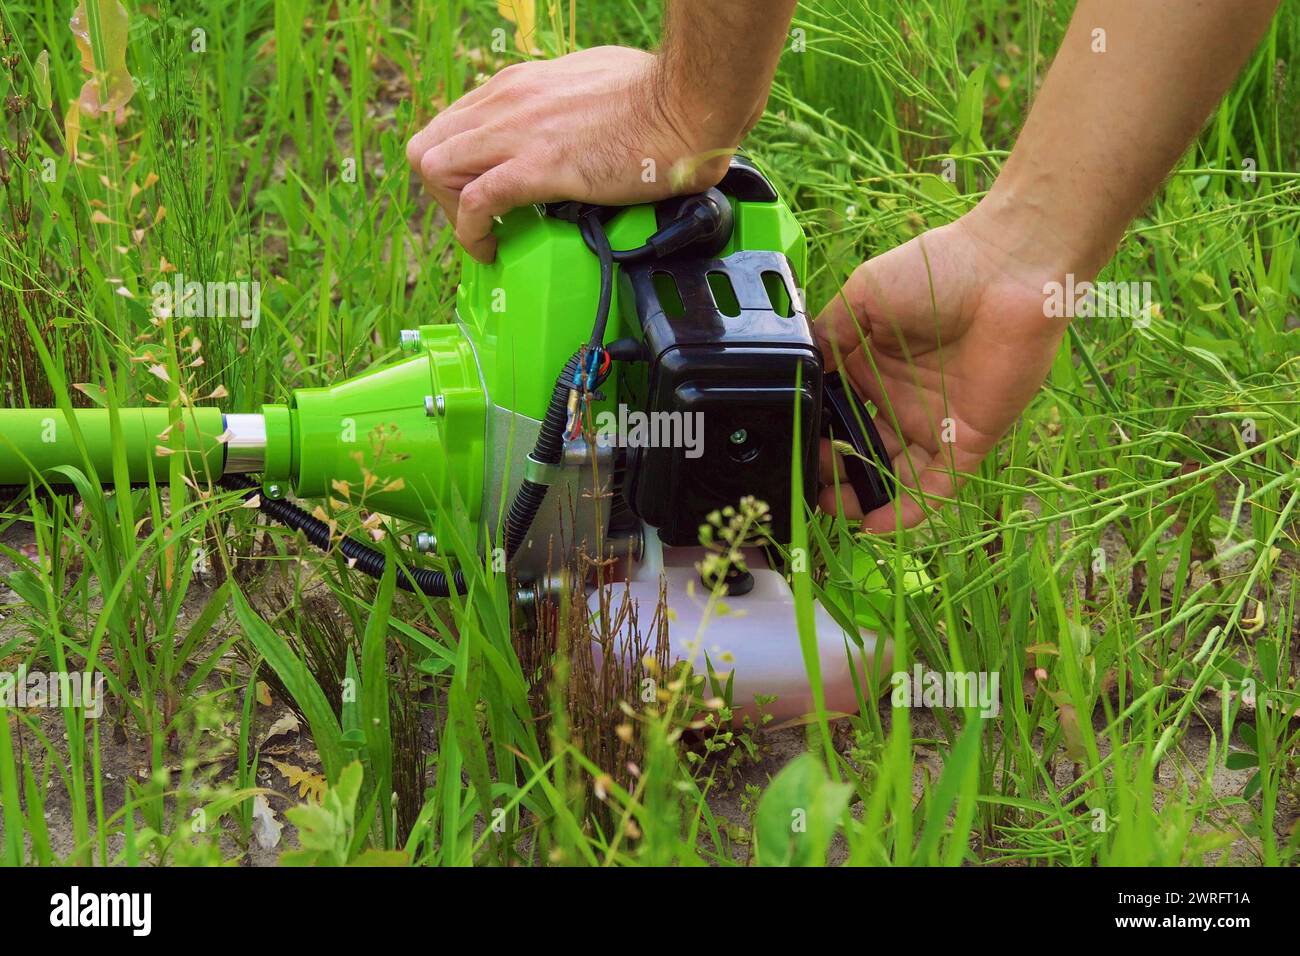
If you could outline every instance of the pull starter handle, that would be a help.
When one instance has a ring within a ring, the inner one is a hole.
[[[824,374],[821,417],[822,436],[849,444],[855,454],[842,456],[846,476],[857,497],[864,515],[892,500],[895,479],[884,446],[871,418],[850,385],[844,381],[839,371]]]

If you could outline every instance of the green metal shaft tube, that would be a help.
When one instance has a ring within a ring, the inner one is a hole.
[[[114,438],[108,409],[75,409],[73,413],[85,447],[85,455],[78,446],[72,425],[61,409],[0,409],[0,485],[26,484],[36,474],[58,466],[70,466],[89,472],[87,457],[101,481],[109,481],[113,473]],[[188,472],[196,476],[216,478],[222,475],[226,448],[219,439],[225,430],[222,412],[215,408],[196,408],[183,410],[180,422],[167,432],[171,416],[167,407],[152,408],[131,407],[118,409],[121,451],[126,460],[130,482],[147,482],[152,471],[156,479],[166,477],[169,455],[157,453],[160,446],[185,457]]]

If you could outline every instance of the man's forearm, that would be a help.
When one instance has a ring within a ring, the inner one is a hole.
[[[1023,228],[995,229],[992,233],[1025,248],[1004,250],[1025,258],[1050,257],[1044,266],[1091,276],[1111,257],[1125,229],[1183,154],[1264,33],[1279,0],[1080,0],[1066,35],[1016,145],[983,206],[993,217],[1021,227],[1027,219],[1040,225],[1028,232]]]
[[[705,143],[710,149],[734,148],[761,116],[786,38],[797,0],[667,0],[664,16],[664,37],[659,59],[656,89],[661,108],[674,122],[689,123],[694,127],[684,138]]]

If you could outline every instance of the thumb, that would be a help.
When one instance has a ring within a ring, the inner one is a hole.
[[[867,284],[867,263],[862,263],[850,276],[843,286],[821,311],[813,326],[814,335],[822,352],[827,371],[832,371],[841,366],[846,358],[855,351],[866,346],[869,329],[865,304],[865,292]]]

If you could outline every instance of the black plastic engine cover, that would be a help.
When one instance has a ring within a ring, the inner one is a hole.
[[[641,326],[647,361],[640,375],[624,375],[626,401],[666,434],[668,425],[696,441],[653,445],[624,436],[628,449],[628,485],[625,492],[630,507],[670,545],[694,545],[709,514],[753,495],[771,508],[770,532],[779,542],[790,539],[790,464],[802,466],[805,495],[810,502],[815,491],[823,381],[822,363],[787,258],[775,252],[742,251],[720,260],[678,256],[623,267],[623,304],[633,304]],[[795,414],[800,416],[800,448],[793,448]]]

